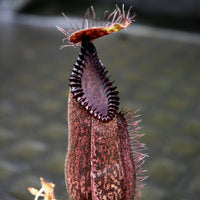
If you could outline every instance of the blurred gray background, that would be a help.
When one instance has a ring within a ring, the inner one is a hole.
[[[93,5],[98,16],[102,16],[104,10],[113,11],[116,3],[120,6],[123,2],[126,8],[133,5],[132,14],[136,14],[135,22],[125,30],[94,41],[99,56],[118,87],[121,100],[121,108],[132,110],[140,109],[142,128],[140,132],[146,135],[140,139],[146,144],[149,156],[146,160],[144,168],[148,170],[146,174],[150,177],[145,182],[142,199],[155,200],[198,200],[200,195],[200,77],[200,1],[196,0],[143,0],[125,1],[99,0],[95,1],[77,0],[71,1],[65,0],[0,0],[0,154],[0,200],[20,200],[35,199],[28,192],[26,188],[30,186],[40,188],[39,176],[56,184],[55,192],[58,200],[67,199],[64,176],[64,163],[67,146],[67,112],[68,80],[79,50],[71,47],[60,50],[59,47],[62,43],[63,35],[56,30],[55,25],[69,28],[68,24],[60,12],[64,12],[72,21],[76,20],[79,24],[88,6]]]
[[[5,17],[8,17],[8,13],[15,12],[27,14],[33,14],[45,16],[45,15],[58,16],[63,11],[70,15],[79,16],[81,17],[83,12],[92,4],[97,10],[97,14],[101,14],[104,10],[108,9],[112,9],[115,4],[121,5],[123,3],[128,7],[132,5],[134,11],[137,16],[137,23],[141,23],[146,24],[157,26],[166,27],[177,29],[181,29],[193,31],[200,31],[200,1],[196,0],[175,0],[177,1],[171,0],[128,0],[124,1],[120,0],[95,0],[91,1],[87,0],[77,0],[73,1],[65,0],[7,0],[1,0],[1,12],[0,16],[5,14]]]

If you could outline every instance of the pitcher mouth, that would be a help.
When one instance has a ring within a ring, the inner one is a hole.
[[[80,105],[85,109],[94,117],[103,122],[108,122],[113,119],[118,110],[119,102],[118,91],[116,91],[116,87],[113,86],[113,82],[110,81],[110,77],[107,76],[108,71],[105,68],[99,59],[97,55],[96,49],[92,43],[87,40],[89,39],[84,39],[81,46],[81,50],[78,57],[71,74],[70,81],[70,85],[73,96]]]

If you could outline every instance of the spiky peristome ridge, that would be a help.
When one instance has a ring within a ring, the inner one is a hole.
[[[81,50],[78,57],[71,74],[70,81],[71,91],[74,97],[80,105],[86,109],[89,113],[99,120],[103,122],[109,122],[115,115],[118,109],[119,103],[118,91],[116,91],[116,87],[113,86],[113,82],[111,82],[109,77],[106,76],[108,72],[98,58],[96,50],[93,44],[84,39],[82,42]]]

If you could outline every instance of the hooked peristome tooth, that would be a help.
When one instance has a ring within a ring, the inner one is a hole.
[[[109,91],[107,95],[107,97],[110,96],[116,96],[120,93],[117,91]]]
[[[70,76],[74,75],[82,77],[82,73],[78,72],[78,71],[75,67],[72,71],[72,75]]]
[[[69,81],[71,82],[80,83],[81,83],[81,82],[80,78],[70,77]]]
[[[83,70],[81,66],[76,62],[74,65],[74,66],[77,70],[81,70],[83,73]]]
[[[74,98],[81,97],[85,94],[82,92],[76,92],[78,93],[73,93],[73,96]]]

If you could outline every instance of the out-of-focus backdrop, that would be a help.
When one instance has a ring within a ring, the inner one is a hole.
[[[120,93],[121,103],[121,108],[132,110],[140,109],[142,130],[146,135],[140,140],[146,144],[149,156],[146,160],[144,167],[149,177],[145,182],[142,200],[198,200],[200,195],[200,48],[200,0],[167,0],[133,0],[128,1],[98,0],[94,1],[80,0],[0,0],[0,153],[0,200],[20,200],[35,199],[28,192],[26,188],[30,186],[40,188],[39,177],[43,177],[47,180],[56,183],[56,195],[58,200],[67,199],[64,177],[64,163],[67,146],[67,111],[68,79],[79,50],[71,47],[59,50],[64,36],[55,29],[56,24],[69,29],[68,22],[60,13],[64,12],[74,22],[74,18],[79,24],[88,6],[93,5],[98,16],[102,16],[105,9],[112,11],[117,3],[119,7],[123,2],[126,8],[133,5],[132,14],[136,14],[135,22],[126,30],[94,41],[100,58],[110,73]]]

